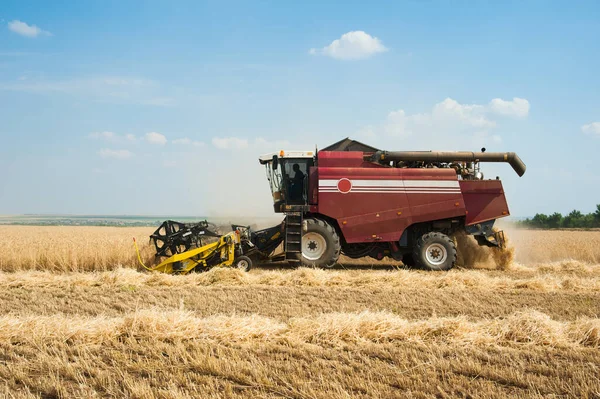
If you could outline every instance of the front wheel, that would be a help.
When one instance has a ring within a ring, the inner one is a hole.
[[[299,257],[303,265],[314,267],[332,267],[337,263],[341,250],[340,239],[335,229],[330,224],[318,219],[306,219],[306,229],[303,233],[301,241],[302,243],[302,251]]]
[[[447,235],[437,232],[431,232],[425,234],[418,239],[413,251],[413,257],[417,265],[430,270],[441,271],[450,270],[455,264],[457,255],[455,243]]]
[[[252,261],[249,257],[245,256],[240,256],[234,260],[234,267],[242,271],[247,272],[252,268]]]

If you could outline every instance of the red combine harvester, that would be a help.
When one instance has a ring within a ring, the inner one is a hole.
[[[504,234],[493,229],[495,220],[510,215],[501,180],[485,180],[480,170],[480,162],[508,162],[520,177],[525,173],[526,166],[515,153],[457,152],[394,152],[382,151],[353,140],[345,139],[320,151],[285,151],[261,156],[258,161],[265,166],[273,197],[275,212],[286,214],[282,228],[284,232],[283,240],[286,259],[299,259],[304,265],[324,267],[334,266],[341,253],[351,258],[370,257],[380,260],[387,256],[411,266],[415,265],[432,270],[447,270],[453,267],[456,260],[456,248],[452,236],[461,231],[474,236],[479,244],[494,247],[504,247]],[[265,238],[254,236],[252,241],[260,247],[265,245]],[[273,228],[257,233],[266,237],[275,237]]]

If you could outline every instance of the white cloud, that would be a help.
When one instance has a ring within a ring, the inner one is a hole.
[[[113,140],[116,136],[115,133],[109,131],[105,131],[103,132],[96,132],[90,133],[88,137],[94,139],[103,139],[109,141]]]
[[[320,49],[311,48],[309,53],[315,55],[319,54],[342,60],[354,60],[367,58],[378,53],[384,52],[388,50],[379,39],[370,35],[363,31],[352,31],[342,35],[340,38],[335,40],[327,46]]]
[[[582,126],[581,129],[583,133],[591,135],[595,135],[600,137],[600,122],[594,122]]]
[[[291,145],[289,141],[285,140],[269,140],[259,137],[252,140],[236,137],[218,138],[216,137],[212,139],[212,144],[219,149],[236,150],[249,149],[253,150],[276,151],[283,149],[289,149]]]
[[[502,141],[502,137],[496,134],[492,134],[488,131],[478,131],[474,133],[472,137],[474,141],[473,145],[477,146],[481,145],[485,145],[485,143],[500,144]]]
[[[360,139],[366,140],[373,139],[377,137],[377,133],[376,135],[375,130],[372,126],[367,126],[357,131],[356,136]]]
[[[44,35],[51,36],[51,33],[41,29],[35,25],[29,25],[26,23],[18,20],[14,20],[8,23],[8,29],[22,36],[34,38],[40,35]]]
[[[260,137],[253,140],[253,146],[256,147],[266,149],[273,151],[280,150],[286,148],[290,148],[290,142],[286,140],[280,140],[270,141]]]
[[[402,136],[406,137],[412,134],[412,132],[406,130],[407,121],[406,114],[404,110],[401,109],[397,111],[393,111],[388,114],[387,121],[385,125],[385,131],[388,135],[393,136]]]
[[[183,138],[172,140],[172,143],[178,145],[191,145],[196,147],[200,147],[206,145],[202,142],[198,141],[194,141],[186,137],[187,138]]]
[[[216,147],[220,149],[240,149],[247,148],[249,144],[247,139],[244,139],[235,137],[231,137],[221,138],[216,137],[212,139],[212,144]]]
[[[435,120],[458,123],[478,128],[492,128],[496,126],[496,123],[490,120],[484,115],[486,111],[484,106],[475,104],[471,105],[466,105],[458,103],[457,101],[447,97],[444,101],[435,105],[433,109],[432,116]]]
[[[103,158],[122,159],[126,159],[131,158],[134,154],[128,150],[115,150],[103,148],[97,153]]]
[[[458,147],[464,147],[464,143],[476,146],[497,145],[502,142],[502,137],[494,131],[502,117],[526,117],[529,107],[529,102],[524,99],[515,98],[511,101],[506,101],[498,98],[491,101],[487,104],[462,104],[451,98],[447,98],[433,106],[429,112],[408,114],[403,108],[390,112],[381,126],[364,128],[362,136],[376,142],[384,144],[385,140],[380,135],[402,138],[411,137],[411,147],[417,149],[452,149]]]
[[[498,98],[492,99],[489,105],[492,112],[502,115],[507,116],[520,117],[520,118],[528,116],[530,105],[529,101],[525,99],[514,97],[512,101],[508,101]]]
[[[135,135],[131,134],[120,135],[116,133],[109,131],[104,131],[102,132],[93,132],[88,135],[88,138],[96,140],[101,140],[111,142],[117,142],[121,143],[126,142],[132,142],[136,141]]]
[[[38,94],[47,93],[77,96],[91,99],[95,101],[119,104],[137,104],[164,107],[171,107],[177,105],[177,100],[170,94],[179,95],[183,92],[178,89],[162,85],[158,82],[146,79],[130,77],[97,76],[95,77],[76,78],[64,80],[27,79],[8,82],[0,82],[0,90],[23,92]]]
[[[474,104],[470,105],[466,104],[460,104],[455,99],[447,98],[441,102],[435,104],[430,113],[424,113],[408,115],[403,109],[393,111],[388,114],[384,129],[389,136],[405,137],[428,130],[450,131],[474,129],[489,129],[495,127],[496,123],[485,116],[486,110],[485,106]]]
[[[176,139],[172,140],[173,145],[174,144],[178,144],[187,145],[191,144],[191,140],[188,138],[179,138],[181,139]]]
[[[165,136],[159,133],[155,132],[148,132],[150,133],[146,133],[145,138],[149,143],[161,145],[165,145],[167,142],[167,140]]]

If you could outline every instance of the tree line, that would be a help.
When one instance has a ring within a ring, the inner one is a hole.
[[[565,216],[560,213],[556,212],[550,215],[542,214],[537,214],[532,218],[527,218],[517,222],[517,224],[524,227],[546,229],[571,228],[600,228],[600,204],[597,204],[595,212],[585,214],[575,209]]]

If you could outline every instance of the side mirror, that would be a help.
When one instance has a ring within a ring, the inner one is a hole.
[[[277,155],[273,155],[273,170],[277,170],[278,168],[278,159]]]

